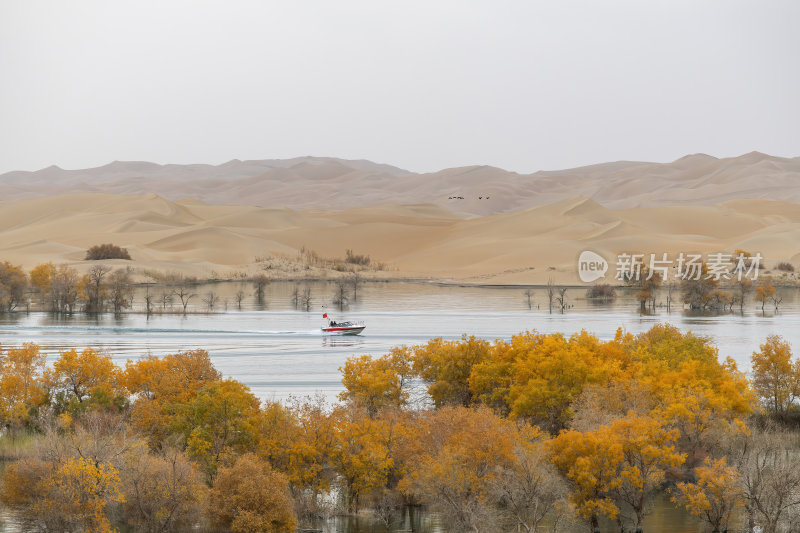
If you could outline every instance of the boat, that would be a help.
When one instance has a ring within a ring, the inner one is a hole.
[[[366,327],[363,322],[347,321],[336,321],[328,317],[327,313],[324,313],[322,318],[327,320],[327,326],[323,326],[321,329],[324,334],[337,335],[359,335]]]

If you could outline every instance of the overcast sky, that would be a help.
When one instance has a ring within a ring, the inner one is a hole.
[[[423,172],[470,164],[488,164],[521,172],[563,168],[621,159],[668,161],[698,151],[721,157],[757,150],[780,156],[800,156],[800,1],[515,1],[253,1],[0,1],[0,171],[33,170],[55,164],[67,169],[98,166],[114,160],[144,160],[162,163],[222,163],[231,159],[285,158],[306,155],[364,158]]]

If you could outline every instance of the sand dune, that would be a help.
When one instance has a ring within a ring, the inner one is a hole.
[[[542,283],[551,277],[562,283],[578,283],[575,264],[580,251],[592,249],[612,261],[620,252],[662,253],[731,251],[738,247],[763,254],[768,265],[785,260],[800,262],[800,210],[796,204],[767,200],[736,200],[710,206],[698,205],[610,208],[578,194],[551,203],[517,211],[479,217],[461,217],[435,204],[407,205],[376,205],[340,211],[213,205],[197,201],[174,202],[154,194],[140,195],[79,194],[11,201],[0,204],[0,259],[30,268],[43,261],[66,262],[87,269],[83,254],[90,245],[111,242],[129,248],[135,268],[182,272],[203,277],[260,270],[255,258],[271,255],[293,258],[303,246],[327,257],[343,257],[347,248],[387,263],[389,269],[376,275],[387,277],[419,276],[487,283]],[[318,271],[271,271],[272,276],[320,275]]]
[[[392,166],[363,161],[308,157],[285,160],[233,161],[220,165],[161,165],[143,162],[116,162],[93,169],[67,171],[54,166],[34,172],[11,172],[0,176],[0,198],[6,200],[94,192],[121,195],[154,193],[173,201],[189,198],[213,205],[253,205],[276,208],[341,210],[386,204],[403,205],[432,204],[462,216],[483,216],[512,212],[554,203],[576,195],[587,197],[607,208],[624,208],[687,205],[713,205],[739,199],[760,199],[800,203],[800,158],[782,158],[754,152],[737,157],[720,159],[702,154],[689,155],[670,163],[657,163],[622,161],[571,169],[520,174],[489,166],[471,166],[445,169],[434,173],[416,174]]]

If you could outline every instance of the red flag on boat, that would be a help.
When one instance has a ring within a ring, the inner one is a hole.
[[[327,316],[327,313],[324,313],[323,316],[323,318],[327,318],[328,314]]]

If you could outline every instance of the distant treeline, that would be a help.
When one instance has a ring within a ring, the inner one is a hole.
[[[601,516],[618,522],[620,530],[640,530],[656,496],[664,494],[718,532],[730,528],[734,516],[742,516],[750,531],[796,531],[800,522],[798,432],[784,428],[798,420],[800,364],[781,337],[770,336],[753,357],[750,382],[731,359],[720,360],[709,340],[660,324],[637,336],[620,332],[607,342],[585,332],[570,336],[529,332],[493,342],[466,336],[456,341],[436,339],[415,347],[399,346],[382,356],[354,356],[340,369],[345,390],[335,406],[316,399],[261,403],[244,384],[222,377],[202,350],[130,361],[121,369],[109,356],[91,349],[62,351],[50,368],[36,344],[7,350],[0,359],[0,418],[7,431],[0,441],[0,452],[9,463],[0,480],[0,499],[31,529],[54,531],[179,531],[200,530],[286,532],[313,526],[318,518],[367,510],[390,526],[400,506],[424,504],[440,513],[445,530],[459,532],[562,530],[566,522],[580,522],[596,530]]]

